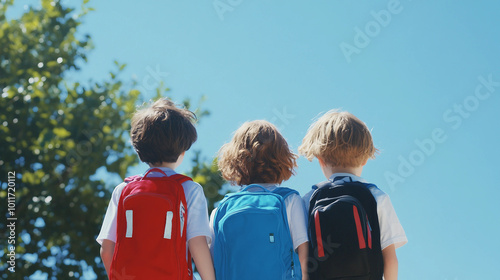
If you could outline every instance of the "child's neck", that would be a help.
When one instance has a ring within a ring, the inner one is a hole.
[[[352,174],[356,176],[361,177],[362,169],[363,171],[363,166],[353,167],[332,167],[326,166],[328,167],[323,168],[323,172],[327,179],[331,177],[333,174],[340,173],[347,173]]]
[[[177,162],[172,163],[166,162],[162,162],[161,164],[151,165],[150,166],[151,168],[155,168],[164,167],[169,168],[173,170],[177,167]]]
[[[176,161],[177,162],[163,162],[153,165],[149,165],[151,168],[156,167],[164,167],[169,168],[173,170],[174,170],[182,163],[185,153],[186,152],[184,152],[180,154]]]

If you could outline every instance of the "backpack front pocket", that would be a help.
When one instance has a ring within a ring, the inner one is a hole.
[[[222,230],[223,234],[219,235],[219,242],[223,247],[225,268],[224,269],[225,279],[281,279],[284,270],[281,253],[281,244],[284,237],[280,229],[281,218],[281,214],[278,209],[273,208],[269,209],[243,209],[229,214],[220,221],[220,226]]]

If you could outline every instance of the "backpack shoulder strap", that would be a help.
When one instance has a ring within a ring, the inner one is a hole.
[[[175,180],[181,184],[185,182],[186,181],[192,180],[193,179],[189,177],[181,174],[175,174],[167,177]],[[129,183],[135,181],[139,181],[144,177],[140,175],[134,175],[126,178],[124,180],[125,183]],[[164,174],[164,172],[159,169],[153,169],[149,171],[153,171],[158,172],[157,170]]]
[[[332,182],[328,180],[319,183],[312,186],[313,191],[314,190],[309,200],[310,203],[314,204],[314,200],[315,201],[317,196],[320,191],[335,185]]]
[[[277,188],[273,190],[273,193],[280,195],[283,199],[284,201],[289,195],[293,194],[296,194],[300,196],[300,194],[296,190],[285,187],[277,187]]]
[[[249,190],[251,188],[259,188],[262,190],[260,191],[266,192],[270,192],[267,189],[262,186],[261,186],[257,184],[251,184],[243,188],[240,192],[243,192]]]
[[[170,178],[177,181],[177,182],[181,184],[187,181],[192,181],[192,178],[189,177],[181,174],[175,174],[168,177]]]
[[[333,182],[329,180],[316,184],[312,186],[312,188],[314,191],[312,195],[311,196],[310,200],[312,200],[315,194],[320,189],[321,189],[325,187],[331,187],[337,185],[338,185]],[[339,185],[347,185],[350,184],[362,185],[369,189],[373,187],[377,188],[377,186],[376,185],[371,183],[351,182],[346,182]]]
[[[369,183],[361,183],[365,185],[365,187],[369,189],[373,187],[378,188],[375,184]]]
[[[328,180],[326,181],[324,181],[319,183],[312,186],[312,189],[320,189],[326,186],[329,186],[333,185],[333,182]]]
[[[142,180],[142,179],[147,177],[151,172],[157,172],[162,173],[165,177],[166,175],[161,169],[157,168],[151,168],[143,175],[145,176],[137,175],[131,176],[124,179],[125,184],[126,183],[129,183],[134,181],[138,181]]]
[[[138,175],[133,175],[135,176],[130,176],[124,179],[125,184],[126,183],[129,183],[134,181],[138,181],[141,180],[142,176]]]

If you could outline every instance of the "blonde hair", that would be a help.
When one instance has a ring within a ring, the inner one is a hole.
[[[221,172],[223,177],[233,185],[245,185],[253,183],[280,183],[289,179],[294,173],[294,169],[297,165],[296,163],[297,155],[290,150],[286,141],[274,125],[266,121],[260,120],[244,123],[240,128],[236,130],[231,141],[220,148],[218,155],[218,167]]]
[[[330,110],[322,116],[310,126],[299,148],[299,153],[303,155],[310,161],[315,157],[320,158],[327,164],[334,167],[356,167],[364,165],[369,158],[373,159],[378,151],[374,146],[370,132],[366,125],[360,120],[349,112],[334,110]]]

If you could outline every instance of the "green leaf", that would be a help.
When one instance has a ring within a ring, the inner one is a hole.
[[[60,138],[65,138],[71,135],[71,133],[67,130],[65,128],[61,128],[61,127],[59,128],[54,128],[53,131],[56,136]]]

